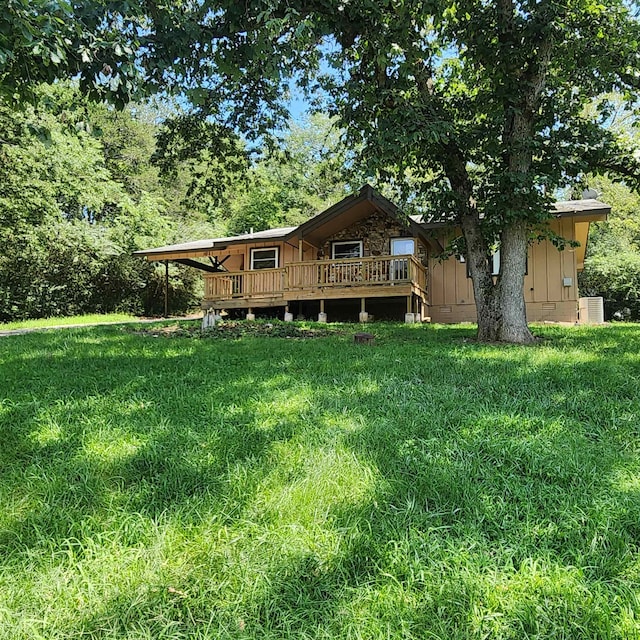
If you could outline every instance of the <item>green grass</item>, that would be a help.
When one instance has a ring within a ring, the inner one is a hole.
[[[74,316],[45,318],[10,322],[6,323],[0,323],[0,331],[20,329],[43,328],[57,326],[78,325],[115,322],[118,323],[136,321],[138,318],[129,314],[121,313],[114,313],[110,314],[91,314]]]
[[[14,336],[0,343],[0,639],[303,639],[640,638],[640,325],[595,328],[536,327],[543,341],[534,347],[501,347],[475,344],[472,327],[373,325],[375,346],[353,345],[351,337],[358,327],[336,327],[336,334],[312,338],[237,335],[204,338],[133,333],[114,326]]]

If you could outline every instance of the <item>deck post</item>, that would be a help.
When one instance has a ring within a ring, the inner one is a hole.
[[[292,322],[293,320],[293,315],[290,311],[289,309],[289,305],[285,305],[284,321],[287,322]]]
[[[413,296],[407,296],[407,311],[404,315],[404,320],[406,324],[413,324],[416,320],[416,315],[413,311]]]
[[[369,318],[369,315],[366,310],[366,300],[365,298],[361,298],[361,310],[359,314],[359,322],[364,323],[368,322]]]
[[[412,324],[416,322],[416,315],[413,311],[413,298],[410,294],[407,298],[407,311],[405,315],[405,323]]]
[[[320,299],[320,311],[318,317],[318,322],[322,323],[326,323],[327,321],[327,315],[325,312],[325,301],[324,299]]]
[[[255,315],[252,308],[248,308],[248,310],[246,316],[246,320],[251,321],[255,320]]]
[[[168,317],[168,309],[169,303],[168,305],[169,292],[168,294],[169,286],[169,267],[168,260],[164,260],[165,268],[164,291],[164,317]]]
[[[298,250],[299,248],[299,262],[302,262],[303,260],[303,242],[302,237],[299,241]]]

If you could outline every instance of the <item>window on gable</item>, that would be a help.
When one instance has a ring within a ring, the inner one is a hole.
[[[279,256],[279,250],[276,246],[272,248],[251,249],[251,259],[250,266],[251,270],[278,268]]]
[[[332,245],[332,258],[337,259],[360,258],[363,254],[363,242],[359,240],[357,241],[344,241],[334,242]]]

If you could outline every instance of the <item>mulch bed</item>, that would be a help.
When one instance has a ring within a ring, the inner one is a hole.
[[[249,322],[244,321],[221,321],[216,326],[201,330],[200,323],[186,324],[175,324],[159,327],[127,327],[123,329],[141,336],[172,338],[178,337],[183,338],[226,338],[235,339],[246,337],[301,338],[303,339],[343,335],[345,330],[328,327],[324,328],[312,327],[301,327],[290,323],[276,322],[271,323],[257,322]]]

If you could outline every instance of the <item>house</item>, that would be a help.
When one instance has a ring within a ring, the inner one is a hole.
[[[420,217],[405,216],[396,206],[366,184],[362,189],[296,227],[279,228],[231,237],[203,240],[135,252],[151,261],[174,261],[196,267],[204,272],[205,290],[202,308],[250,314],[267,309],[273,314],[292,313],[326,320],[375,317],[429,319],[435,322],[476,321],[472,284],[464,260],[453,257],[443,260],[438,257],[455,231],[443,224],[422,222]],[[548,240],[530,246],[525,284],[527,316],[530,321],[576,321],[578,299],[577,274],[583,267],[590,223],[607,217],[611,208],[595,199],[556,203],[550,223],[551,230],[567,239],[580,242],[578,247],[560,251]],[[492,259],[497,274],[499,268],[499,252]]]

